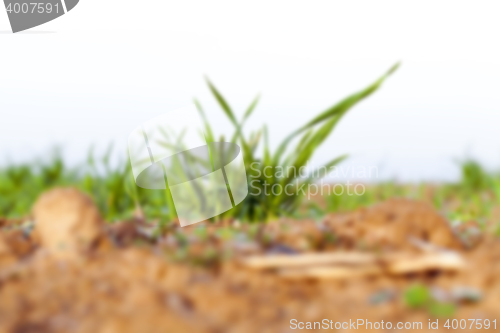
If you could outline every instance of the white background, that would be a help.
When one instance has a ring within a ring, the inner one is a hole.
[[[11,34],[6,11],[0,10],[0,164],[42,157],[56,144],[61,145],[70,164],[84,160],[90,146],[94,144],[102,151],[113,141],[119,153],[125,156],[127,135],[135,126],[157,115],[189,104],[194,96],[199,98],[219,133],[227,133],[228,123],[204,85],[203,76],[208,74],[240,115],[258,91],[262,94],[262,100],[247,129],[256,129],[266,122],[270,129],[271,144],[275,147],[286,134],[346,95],[370,83],[397,61],[402,61],[402,67],[376,94],[351,111],[316,155],[313,164],[324,162],[341,153],[351,153],[349,165],[357,167],[378,165],[381,178],[393,178],[406,181],[455,179],[458,175],[457,159],[474,156],[491,168],[500,167],[500,136],[497,129],[500,119],[500,19],[500,1],[249,1],[244,4],[240,1],[81,0],[79,5],[65,16],[24,33]]]

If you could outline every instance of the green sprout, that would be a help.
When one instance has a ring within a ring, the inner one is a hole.
[[[247,119],[253,114],[259,100],[259,95],[255,98],[239,120],[229,104],[212,82],[207,79],[208,86],[219,105],[234,127],[234,132],[231,141],[240,144],[244,158],[248,181],[254,187],[261,191],[250,192],[249,196],[234,209],[221,217],[230,217],[251,222],[255,221],[264,222],[280,216],[293,214],[299,207],[305,194],[298,191],[269,195],[265,187],[270,188],[277,184],[282,190],[288,185],[295,189],[305,188],[326,175],[314,174],[302,178],[296,173],[286,173],[281,177],[277,177],[275,173],[264,175],[265,170],[276,170],[279,166],[280,170],[299,170],[307,164],[317,150],[331,134],[338,123],[350,109],[379,89],[383,82],[398,68],[399,64],[396,64],[380,78],[366,88],[351,95],[314,117],[304,125],[291,132],[281,143],[276,150],[272,153],[268,140],[268,131],[265,124],[260,131],[252,133],[247,139],[242,132]],[[204,122],[206,142],[215,142],[216,138],[200,103],[194,100]],[[346,155],[334,158],[318,170],[327,170],[344,160]],[[262,145],[262,155],[258,156],[256,151]]]

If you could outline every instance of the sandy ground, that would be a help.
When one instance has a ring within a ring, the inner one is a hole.
[[[241,332],[295,332],[293,323],[322,322],[331,324],[361,320],[375,323],[390,322],[394,328],[400,322],[422,322],[422,329],[409,329],[404,331],[427,331],[429,321],[439,320],[439,332],[451,331],[443,326],[449,318],[491,320],[490,331],[495,331],[492,320],[500,319],[500,240],[484,233],[473,222],[454,228],[427,204],[403,200],[394,200],[346,214],[331,215],[319,221],[297,221],[284,219],[259,226],[247,225],[232,221],[181,228],[172,227],[158,237],[152,237],[144,221],[136,220],[110,226],[103,224],[92,203],[74,190],[57,190],[34,205],[33,224],[3,220],[0,236],[0,332]],[[426,286],[431,296],[426,304],[412,308],[406,299],[407,290],[416,285]],[[440,313],[440,304],[455,309],[450,313]],[[345,325],[338,332],[349,332],[354,329]],[[476,331],[468,320],[466,332]],[[356,331],[385,331],[366,329],[360,326]]]

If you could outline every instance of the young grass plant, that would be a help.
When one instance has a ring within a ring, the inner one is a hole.
[[[351,108],[378,90],[384,81],[398,68],[399,64],[396,64],[380,78],[364,89],[347,97],[318,115],[289,134],[280,144],[276,150],[272,153],[268,140],[268,131],[266,126],[246,138],[243,133],[243,129],[247,120],[253,113],[259,101],[259,95],[255,98],[239,120],[227,101],[211,81],[207,79],[209,88],[222,110],[234,127],[234,132],[230,141],[240,145],[245,163],[248,181],[252,188],[247,198],[235,208],[222,216],[248,221],[264,221],[281,216],[293,214],[299,206],[304,196],[304,192],[298,189],[304,188],[325,176],[315,173],[302,177],[296,172],[288,172],[282,177],[278,177],[275,173],[265,174],[263,170],[299,170],[307,164],[317,150],[331,134],[338,123]],[[195,101],[205,125],[205,135],[207,142],[224,141],[224,136],[217,140],[200,103]],[[346,155],[334,158],[318,170],[327,170],[344,160]],[[276,194],[272,194],[267,190],[275,186],[282,190]],[[258,156],[256,151],[260,145],[263,150],[262,155]],[[292,191],[284,191],[288,184]]]

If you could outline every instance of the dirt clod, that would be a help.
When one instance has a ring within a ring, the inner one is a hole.
[[[78,256],[89,250],[96,241],[102,235],[103,223],[99,211],[90,198],[75,189],[59,188],[42,194],[35,204],[33,209],[33,213],[36,225],[36,230],[40,237],[43,247],[49,250],[50,253],[61,258],[66,258]]]
[[[417,239],[446,249],[463,249],[462,242],[450,226],[447,220],[440,215],[429,205],[425,203],[402,199],[393,199],[366,209],[361,209],[351,213],[339,215],[330,215],[324,223],[331,228],[342,244],[348,247],[363,247],[369,249],[386,249],[393,250],[410,249],[414,247],[410,239]]]

